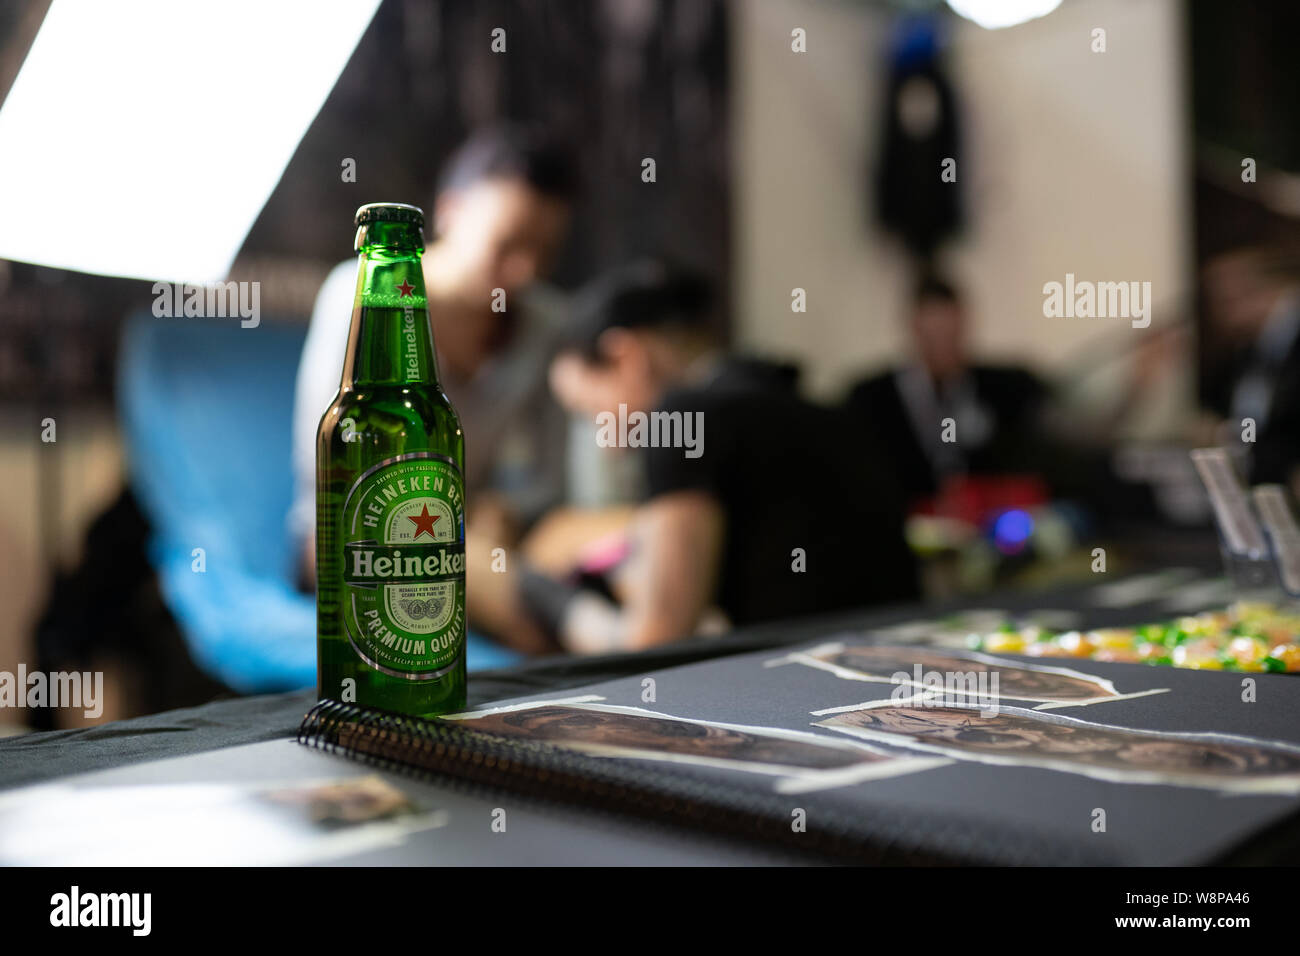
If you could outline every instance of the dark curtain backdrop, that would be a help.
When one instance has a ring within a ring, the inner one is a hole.
[[[363,201],[396,200],[428,205],[439,165],[470,129],[484,123],[505,119],[551,126],[573,146],[585,181],[570,243],[554,277],[563,286],[573,286],[594,272],[638,253],[670,253],[723,280],[729,257],[729,188],[727,146],[727,4],[718,0],[386,0],[298,149],[246,241],[230,277],[261,282],[261,305],[265,317],[305,318],[327,269],[352,255],[352,214]],[[151,283],[91,276],[0,261],[0,410],[9,404],[29,416],[33,403],[43,409],[101,403],[111,398],[115,343],[122,318],[152,304]],[[32,0],[0,14],[0,80],[10,82],[45,9],[45,0]],[[239,176],[241,154],[259,147],[240,138],[239,117],[231,115],[209,146],[229,153],[229,176]],[[657,160],[657,183],[641,182],[641,160],[649,155]],[[494,27],[506,29],[506,53],[493,53],[489,44]],[[357,182],[341,181],[343,158],[357,160]],[[311,42],[311,24],[305,24],[301,37],[287,42]]]
[[[1197,268],[1212,257],[1237,247],[1268,243],[1300,246],[1300,223],[1293,198],[1279,203],[1280,179],[1300,175],[1300,128],[1294,120],[1300,97],[1300,61],[1293,50],[1300,27],[1300,6],[1291,0],[1265,0],[1243,4],[1227,4],[1214,0],[1192,0],[1188,5],[1192,123],[1195,166],[1193,196]],[[1204,381],[1223,358],[1208,347],[1202,290],[1198,290],[1197,323],[1202,332],[1198,359],[1204,399]],[[1242,158],[1253,157],[1258,165],[1256,183],[1242,183]]]
[[[351,254],[351,214],[363,201],[392,200],[428,204],[441,162],[473,127],[501,119],[542,124],[566,139],[579,159],[584,188],[569,247],[555,278],[564,286],[636,253],[667,252],[696,264],[722,279],[728,259],[727,95],[728,66],[725,4],[719,0],[447,0],[386,0],[322,112],[304,140],[245,245],[248,256],[288,253],[334,262]],[[656,159],[658,182],[649,185],[640,179],[644,157]],[[341,182],[342,158],[357,160],[357,183]],[[492,30],[506,30],[506,53],[491,50]]]

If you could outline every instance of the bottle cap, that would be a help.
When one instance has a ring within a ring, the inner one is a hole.
[[[420,228],[424,225],[423,211],[417,206],[402,203],[380,202],[363,205],[356,211],[355,224],[359,227],[368,223],[385,222],[410,223]]]

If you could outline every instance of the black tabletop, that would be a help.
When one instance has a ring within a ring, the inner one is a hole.
[[[0,789],[50,780],[68,775],[291,736],[316,698],[312,689],[297,692],[230,699],[92,727],[29,734],[0,740]],[[536,659],[511,668],[471,674],[468,687],[468,706],[474,707],[502,699],[576,687],[749,650],[802,643],[847,630],[873,630],[916,621],[938,621],[972,607],[970,598],[926,605],[911,605],[766,624],[716,638],[695,638],[648,651],[585,657],[563,656]],[[1157,619],[1193,609],[1197,603],[1221,604],[1223,596],[1201,572],[1185,567],[1129,579],[1109,580],[1046,592],[1004,592],[980,598],[977,606],[1016,615],[1033,611],[1074,616],[1078,626],[1103,626]]]

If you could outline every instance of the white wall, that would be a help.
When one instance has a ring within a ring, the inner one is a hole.
[[[949,65],[963,108],[966,149],[958,173],[967,190],[971,230],[952,251],[952,272],[966,288],[976,322],[975,347],[984,356],[1022,359],[1050,372],[1102,335],[1126,350],[1142,334],[1120,319],[1047,319],[1042,315],[1043,284],[1073,272],[1079,279],[1151,281],[1156,307],[1153,328],[1170,319],[1187,291],[1191,265],[1189,177],[1187,173],[1181,8],[1176,0],[1066,0],[1053,15],[1017,27],[991,32],[953,17]],[[892,243],[869,226],[866,212],[885,71],[880,57],[891,13],[880,6],[837,0],[767,0],[734,4],[736,326],[741,346],[803,359],[814,392],[829,394],[859,371],[894,357],[903,346],[899,317],[909,282]],[[798,285],[808,290],[808,314],[790,312],[790,290]],[[790,52],[790,30],[806,29],[808,53]],[[1106,28],[1108,52],[1091,53],[1091,30]]]

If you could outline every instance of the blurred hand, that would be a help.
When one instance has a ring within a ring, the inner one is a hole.
[[[524,607],[520,595],[517,575],[523,556],[510,539],[498,536],[497,532],[508,529],[509,524],[485,520],[466,524],[466,581],[467,617],[470,627],[488,634],[507,646],[524,653],[539,654],[557,649],[534,622]],[[485,512],[482,517],[488,520],[491,512]]]
[[[612,535],[626,532],[635,513],[635,509],[629,505],[597,509],[561,508],[550,512],[538,522],[522,542],[523,554],[536,569],[555,577],[563,577],[579,566],[587,549]]]

